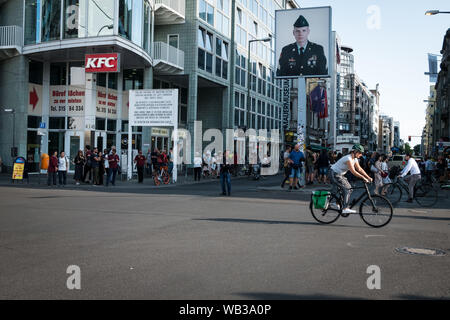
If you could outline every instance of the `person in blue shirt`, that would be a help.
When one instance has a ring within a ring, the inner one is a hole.
[[[298,189],[297,185],[300,177],[302,166],[302,162],[305,162],[305,157],[303,153],[299,149],[300,145],[296,143],[294,150],[292,150],[289,156],[289,161],[291,169],[290,180],[290,184],[289,191],[291,191],[294,187],[294,189]]]

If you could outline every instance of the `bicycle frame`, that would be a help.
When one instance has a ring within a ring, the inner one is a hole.
[[[375,206],[375,205],[369,191],[368,184],[366,183],[364,183],[364,187],[354,187],[350,188],[350,190],[365,189],[366,192],[361,194],[357,199],[355,199],[351,200],[350,205],[350,209],[352,208],[362,200],[366,196],[370,199],[372,206],[376,207]],[[343,203],[344,199],[344,197],[342,187],[339,187],[338,185],[339,195],[340,202]]]

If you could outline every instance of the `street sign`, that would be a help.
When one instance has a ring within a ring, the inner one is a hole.
[[[41,129],[45,129],[46,127],[46,123],[44,122],[40,122],[39,125],[40,130]]]

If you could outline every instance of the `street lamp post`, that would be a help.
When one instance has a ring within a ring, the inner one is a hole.
[[[247,71],[248,75],[247,80],[247,119],[246,124],[247,122],[247,129],[251,128],[250,127],[250,107],[251,103],[250,88],[250,77],[251,79],[250,70],[250,46],[252,42],[259,42],[257,41],[268,42],[272,40],[271,36],[266,38],[249,40],[248,43],[248,47],[247,66]]]

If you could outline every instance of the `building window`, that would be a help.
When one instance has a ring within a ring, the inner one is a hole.
[[[40,18],[40,4],[38,0],[25,0],[25,22],[24,39],[25,45],[29,44],[33,44],[39,42]]]
[[[41,41],[46,42],[44,41],[58,40],[60,39],[61,7],[61,0],[42,0],[42,32]]]
[[[105,131],[106,129],[106,120],[102,118],[96,118],[96,122],[95,126],[96,130],[98,130]]]
[[[132,27],[132,0],[119,0],[119,34],[129,40],[131,40]]]
[[[66,85],[66,71],[67,73],[66,63],[52,63],[50,66],[50,85]]]
[[[43,81],[43,63],[41,62],[31,60],[29,63],[29,83],[32,83],[42,85]]]
[[[198,36],[198,43],[199,47],[198,52],[198,68],[206,71],[212,74],[213,54],[213,35],[205,30],[199,27]]]
[[[49,129],[65,129],[65,117],[50,117],[49,120]]]
[[[27,127],[30,129],[38,129],[42,118],[37,116],[28,116]]]
[[[143,69],[125,69],[123,72],[123,90],[125,91],[139,89],[143,89],[143,82],[144,78],[143,73],[144,75]]]

